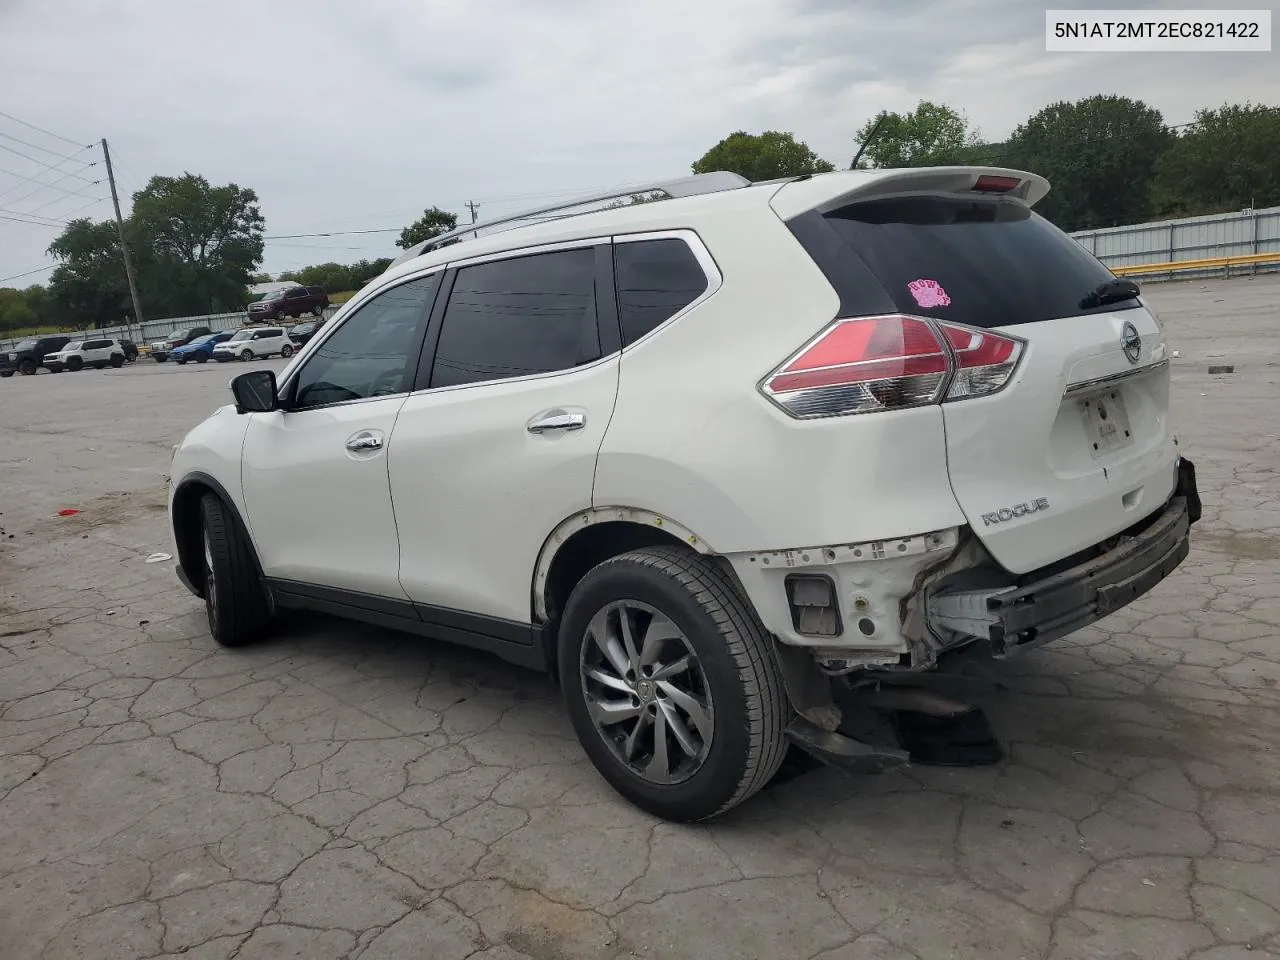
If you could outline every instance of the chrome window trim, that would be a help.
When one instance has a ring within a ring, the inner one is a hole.
[[[695,230],[687,228],[679,228],[639,233],[615,235],[612,239],[614,245],[662,239],[677,239],[683,241],[690,249],[707,279],[707,288],[694,300],[630,344],[622,347],[623,353],[634,349],[668,326],[705,302],[723,287],[723,276],[709,250]],[[618,286],[615,265],[614,276],[615,296]],[[621,325],[621,310],[619,306],[619,324]]]
[[[527,256],[576,249],[592,248],[610,242],[610,237],[606,235],[510,248],[502,251],[489,253],[449,262],[447,267],[459,270],[472,266],[500,260],[518,259]]]

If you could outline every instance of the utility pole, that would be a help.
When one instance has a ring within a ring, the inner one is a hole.
[[[131,256],[128,247],[107,141],[104,137],[101,142],[120,239],[124,262],[134,313],[134,324],[140,326],[143,322],[143,318]]]
[[[464,205],[470,210],[471,220],[473,224],[477,222],[477,211],[480,204],[474,201],[469,201]]]

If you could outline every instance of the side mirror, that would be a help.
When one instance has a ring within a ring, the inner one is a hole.
[[[277,409],[279,401],[275,373],[270,370],[255,370],[236,376],[229,385],[236,403],[237,413],[241,414],[253,412],[269,412]]]

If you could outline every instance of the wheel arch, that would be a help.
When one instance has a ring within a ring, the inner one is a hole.
[[[678,545],[702,554],[715,555],[715,551],[693,530],[676,520],[644,509],[624,507],[607,507],[579,511],[556,526],[545,541],[538,557],[531,588],[532,614],[535,623],[547,623],[557,618],[573,588],[591,568],[612,557],[640,548],[664,545]]]
[[[198,595],[203,596],[203,550],[201,542],[202,526],[200,503],[206,493],[212,493],[220,499],[229,513],[236,529],[248,545],[258,577],[262,577],[262,570],[255,546],[233,497],[217,479],[203,472],[194,472],[187,475],[176,485],[170,510],[178,562],[186,578]]]

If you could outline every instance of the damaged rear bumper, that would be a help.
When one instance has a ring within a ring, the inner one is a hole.
[[[932,630],[974,637],[988,642],[991,654],[998,658],[1060,638],[1119,610],[1147,592],[1176,569],[1189,552],[1189,526],[1200,518],[1200,503],[1193,464],[1181,460],[1174,496],[1153,516],[1136,529],[1121,535],[1107,550],[1063,569],[1052,568],[1039,574],[1030,574],[1011,584],[962,587],[958,581],[938,583],[927,600],[927,619]]]

